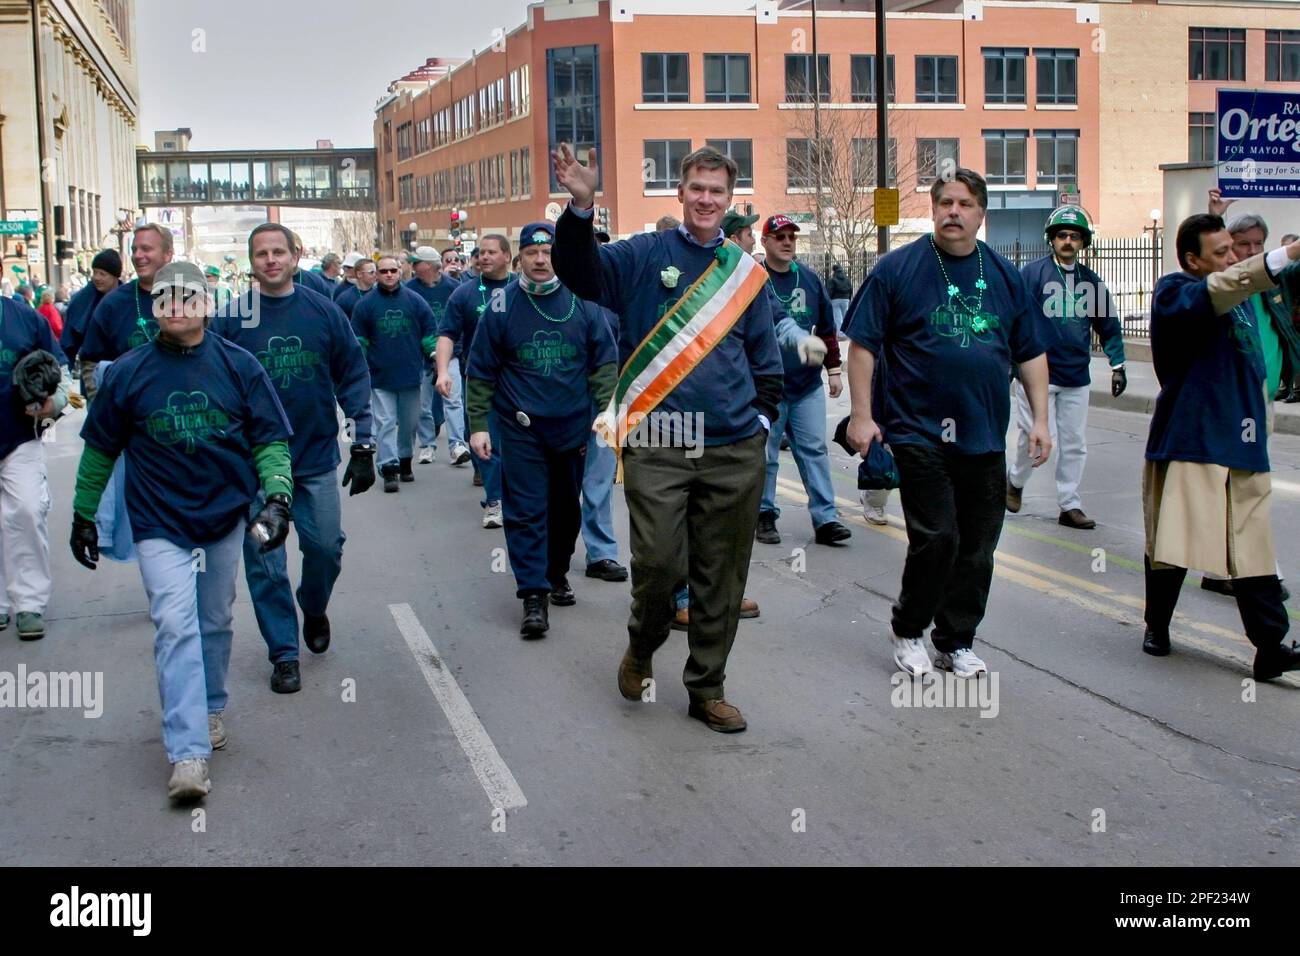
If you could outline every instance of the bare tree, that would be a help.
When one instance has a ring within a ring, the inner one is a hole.
[[[786,167],[789,187],[798,191],[789,197],[796,210],[811,213],[818,226],[812,237],[813,253],[819,265],[827,254],[846,263],[851,276],[857,280],[865,254],[875,248],[876,223],[874,190],[877,185],[876,110],[858,107],[844,91],[837,91],[821,107],[818,121],[811,106],[787,111]],[[900,187],[903,207],[915,205],[907,194],[918,180],[917,143],[914,123],[908,114],[891,111],[887,186]],[[818,126],[820,130],[820,148],[816,147]]]
[[[377,228],[377,214],[373,212],[344,211],[337,214],[333,221],[332,232],[333,249],[342,253],[356,251],[367,255],[375,249],[375,240]]]

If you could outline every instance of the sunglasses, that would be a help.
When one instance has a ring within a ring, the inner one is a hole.
[[[1060,230],[1055,235],[1056,238],[1076,241],[1081,241],[1083,237],[1080,233],[1067,230]]]
[[[380,274],[395,274],[400,272],[400,269],[396,268],[390,268],[386,269],[379,269],[376,271]]]

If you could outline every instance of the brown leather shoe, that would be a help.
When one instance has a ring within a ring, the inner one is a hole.
[[[1017,513],[1021,510],[1022,504],[1022,488],[1018,488],[1012,484],[1008,478],[1006,482],[1005,506],[1007,511],[1013,513]]]
[[[633,701],[641,701],[643,692],[643,681],[647,678],[653,678],[652,663],[650,659],[643,659],[634,657],[630,646],[625,652],[618,669],[618,688],[624,698]]]
[[[1081,509],[1075,508],[1061,513],[1058,520],[1060,525],[1080,530],[1090,530],[1096,527],[1095,520],[1088,518]]]
[[[756,602],[744,596],[740,605],[740,613],[739,615],[741,619],[750,619],[760,617],[759,607]]]
[[[685,631],[689,631],[689,608],[687,607],[676,611],[672,622],[670,626],[672,630]]]
[[[747,724],[738,708],[723,699],[709,700],[691,701],[688,711],[689,716],[702,721],[712,730],[722,733],[732,733],[745,731]]]

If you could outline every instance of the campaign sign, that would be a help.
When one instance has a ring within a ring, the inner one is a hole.
[[[1224,197],[1300,198],[1300,92],[1286,92],[1221,89],[1217,91],[1216,133],[1217,184]]]

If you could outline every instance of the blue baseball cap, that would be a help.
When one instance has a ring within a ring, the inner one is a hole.
[[[554,226],[549,222],[541,221],[528,224],[521,232],[518,245],[520,250],[532,245],[545,244],[553,245],[555,241],[555,233]]]

